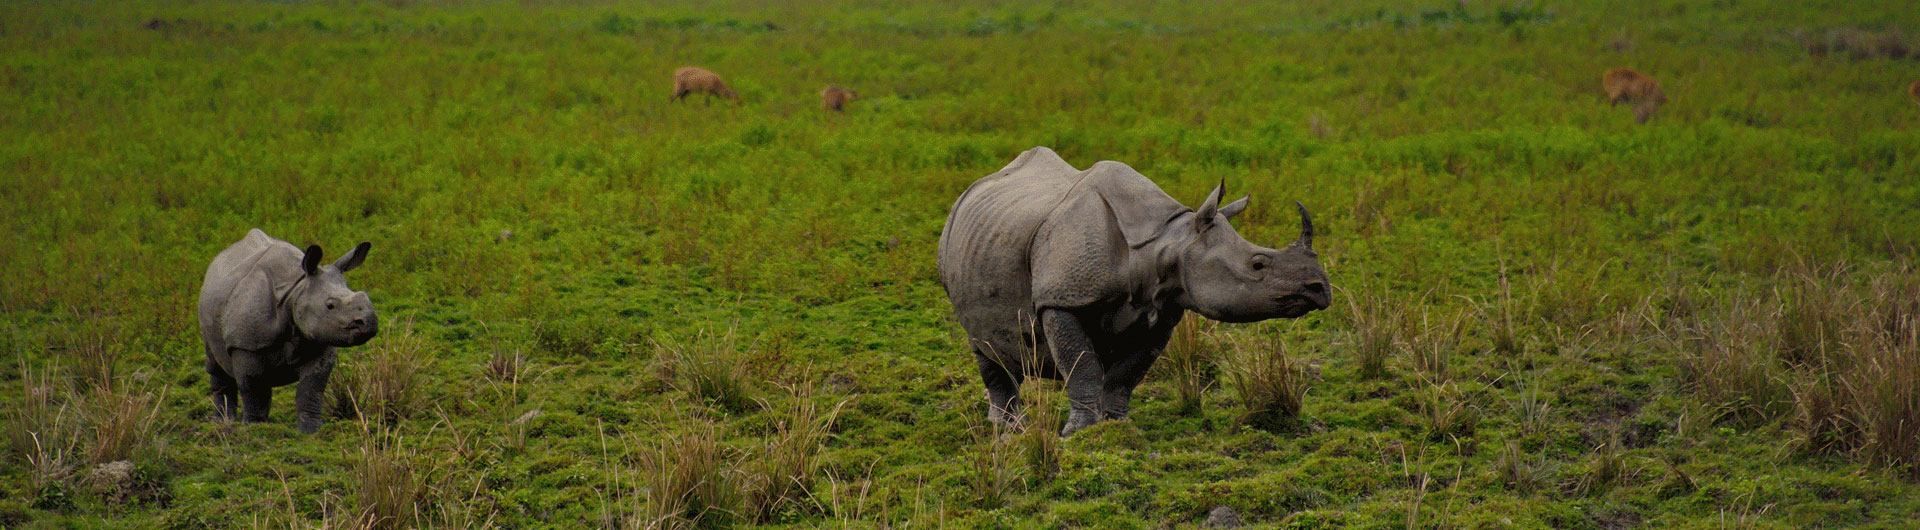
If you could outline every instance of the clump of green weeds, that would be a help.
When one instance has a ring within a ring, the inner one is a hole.
[[[734,330],[730,328],[723,332],[701,331],[689,340],[677,341],[671,338],[655,339],[654,371],[663,384],[727,411],[738,412],[749,410],[756,402],[748,384],[747,360],[752,358],[752,345],[743,349]]]

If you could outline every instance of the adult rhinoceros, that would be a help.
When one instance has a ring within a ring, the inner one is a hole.
[[[322,249],[316,245],[303,250],[255,229],[216,256],[207,271],[199,300],[198,315],[216,414],[231,419],[237,405],[243,405],[245,422],[267,421],[273,387],[297,383],[298,429],[313,434],[321,425],[322,397],[337,356],[336,348],[362,345],[377,333],[377,319],[366,292],[350,290],[343,274],[361,265],[370,246],[364,241],[330,265],[321,263]]]
[[[1078,171],[1045,146],[1025,152],[998,172],[976,181],[953,205],[939,243],[938,263],[943,284],[967,335],[987,391],[990,420],[1006,426],[1015,422],[1020,410],[1019,386],[1028,375],[1064,380],[1071,407],[1063,435],[1105,419],[1125,418],[1131,393],[1160,354],[1185,310],[1225,322],[1251,322],[1274,318],[1295,318],[1330,305],[1329,282],[1311,247],[1311,219],[1301,205],[1302,235],[1282,250],[1249,244],[1227,222],[1247,207],[1247,198],[1220,207],[1224,186],[1217,187],[1197,210],[1185,207],[1128,165],[1107,160]]]

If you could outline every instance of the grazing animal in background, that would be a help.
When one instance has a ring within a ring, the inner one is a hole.
[[[1633,104],[1637,123],[1645,123],[1667,100],[1658,82],[1648,76],[1626,68],[1612,68],[1603,74],[1603,86],[1607,94],[1608,102],[1612,105],[1623,103]]]
[[[1914,99],[1916,103],[1920,103],[1920,80],[1916,80],[1907,87],[1907,92],[1910,97]]]
[[[1240,236],[1228,221],[1248,207],[1247,197],[1222,206],[1223,186],[1216,187],[1197,210],[1185,207],[1128,165],[1107,160],[1078,171],[1045,146],[1023,153],[998,172],[976,181],[955,201],[939,241],[938,264],[941,280],[966,333],[989,399],[989,419],[999,425],[1019,425],[1019,386],[1028,375],[1063,380],[1072,406],[1062,434],[1128,415],[1130,395],[1157,359],[1186,310],[1224,322],[1251,322],[1277,318],[1297,318],[1330,305],[1329,281],[1313,250],[1311,219],[1298,203],[1303,232],[1291,245],[1279,250],[1254,245]]]
[[[822,106],[824,110],[839,111],[843,111],[843,106],[848,102],[858,99],[858,95],[856,91],[836,85],[830,85],[821,91]]]
[[[363,345],[377,333],[377,318],[366,292],[350,289],[343,274],[361,265],[371,245],[364,241],[331,264],[321,263],[322,249],[316,245],[302,249],[254,229],[216,256],[207,270],[199,300],[198,317],[207,357],[205,363],[217,414],[231,420],[238,404],[247,423],[267,422],[272,388],[297,383],[298,429],[311,435],[322,425],[322,404],[327,382],[337,359],[337,348]]]
[[[703,93],[708,94],[708,102],[714,97],[724,98],[739,103],[740,99],[737,93],[724,82],[720,76],[708,70],[697,67],[682,67],[675,71],[673,81],[671,100],[676,102],[682,100],[691,93]]]

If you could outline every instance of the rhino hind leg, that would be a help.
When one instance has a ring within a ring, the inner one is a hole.
[[[975,355],[986,391],[989,405],[988,418],[994,424],[1008,429],[1017,428],[1020,422],[1022,403],[1019,397],[1020,386],[1025,377],[1020,367],[1010,366],[991,356],[976,350]]]
[[[238,404],[238,388],[235,379],[211,359],[207,359],[205,365],[209,378],[211,395],[215,410],[216,417],[221,420],[228,421],[235,419],[235,408]]]
[[[1065,382],[1065,388],[1071,407],[1061,435],[1065,436],[1092,425],[1100,419],[1100,406],[1105,379],[1104,368],[1079,316],[1065,311],[1049,309],[1042,312],[1042,325],[1058,370]]]

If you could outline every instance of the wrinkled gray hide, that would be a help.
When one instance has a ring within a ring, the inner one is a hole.
[[[316,433],[322,422],[322,402],[327,381],[336,360],[336,348],[362,345],[377,333],[377,319],[366,293],[350,290],[343,275],[361,264],[371,244],[363,242],[331,264],[321,264],[321,247],[311,246],[304,250],[254,229],[218,255],[208,268],[200,295],[198,313],[215,410],[224,418],[233,418],[236,405],[243,405],[245,422],[267,421],[273,387],[297,383],[298,428],[305,433]]]
[[[940,239],[938,263],[943,284],[969,340],[985,384],[993,422],[1005,425],[1017,423],[1019,385],[1028,375],[1064,380],[1072,408],[1063,433],[1070,433],[1104,419],[1125,418],[1131,393],[1160,354],[1185,310],[1228,323],[1299,317],[1330,304],[1329,283],[1311,248],[1311,222],[1302,206],[1303,236],[1280,251],[1253,245],[1237,234],[1227,221],[1247,207],[1247,198],[1220,207],[1223,189],[1217,187],[1197,211],[1183,206],[1126,164],[1104,160],[1081,172],[1045,146],[1026,151],[1000,171],[977,181],[955,202]]]

